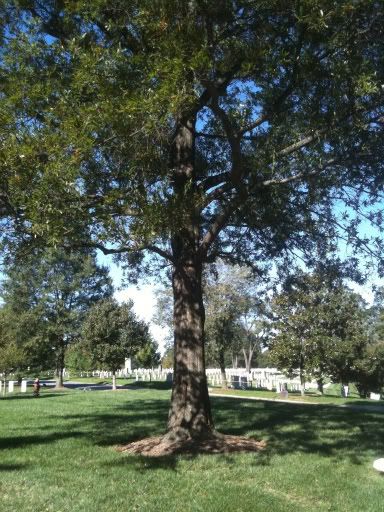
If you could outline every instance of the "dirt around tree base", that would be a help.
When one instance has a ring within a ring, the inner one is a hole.
[[[252,439],[240,436],[233,436],[229,435],[215,434],[207,438],[197,439],[192,438],[185,440],[172,441],[166,436],[150,437],[124,445],[118,446],[117,451],[131,454],[135,454],[150,457],[159,457],[180,454],[196,454],[200,453],[207,454],[211,454],[245,452],[257,452],[263,450],[266,446],[266,442]]]

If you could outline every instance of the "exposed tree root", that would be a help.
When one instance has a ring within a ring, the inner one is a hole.
[[[258,452],[266,447],[266,441],[259,441],[241,436],[224,435],[216,433],[208,437],[171,440],[169,435],[147,438],[117,447],[117,451],[151,457],[159,457],[180,454],[196,454],[201,453],[210,454],[244,452]]]

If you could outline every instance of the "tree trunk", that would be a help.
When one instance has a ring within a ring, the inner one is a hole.
[[[116,390],[117,389],[116,384],[116,371],[113,371],[112,374],[112,390]]]
[[[304,396],[305,394],[305,385],[304,366],[304,357],[303,353],[301,353],[300,358],[300,366],[299,370],[300,374],[300,388],[301,396]]]
[[[251,365],[253,354],[253,349],[250,347],[249,346],[248,355],[247,352],[244,348],[243,351],[245,364],[246,370],[247,373],[251,373]]]
[[[219,353],[219,364],[221,373],[222,387],[224,389],[228,389],[228,385],[226,375],[225,367],[224,350],[220,350]]]
[[[317,384],[319,393],[322,395],[323,395],[324,391],[324,382],[323,377],[319,377],[317,380]]]
[[[192,265],[174,269],[173,276],[174,310],[174,373],[170,413],[169,411],[168,431],[174,438],[178,439],[203,436],[212,430],[213,426],[205,371],[204,350],[204,308],[202,300],[201,279],[201,269]]]
[[[202,259],[199,253],[200,231],[200,214],[196,205],[194,185],[196,176],[194,167],[195,147],[194,130],[196,119],[180,121],[173,143],[170,164],[173,171],[172,184],[175,196],[180,209],[174,222],[172,241],[173,270],[172,281],[174,304],[174,370],[172,394],[168,423],[168,438],[180,440],[208,435],[213,428],[205,369],[204,340],[204,325],[205,315],[202,294]]]
[[[64,387],[63,378],[63,367],[58,367],[56,370],[56,382],[55,387],[58,388],[62,388]]]
[[[57,348],[58,351],[56,363],[56,388],[63,388],[64,386],[63,375],[65,360],[65,344],[64,340],[60,340],[62,341],[58,342],[59,346]]]
[[[232,354],[232,368],[237,369],[238,365],[238,358],[237,354]]]

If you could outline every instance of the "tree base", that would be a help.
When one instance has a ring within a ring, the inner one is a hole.
[[[162,436],[147,438],[124,445],[118,446],[117,451],[126,453],[151,457],[160,457],[180,454],[184,454],[188,455],[201,453],[206,454],[233,453],[240,452],[259,452],[266,447],[266,441],[259,441],[241,436],[224,435],[216,432],[196,438],[191,437],[180,439],[169,434]]]

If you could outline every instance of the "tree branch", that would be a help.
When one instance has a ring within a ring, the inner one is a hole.
[[[118,248],[108,248],[102,244],[95,242],[85,243],[80,246],[94,248],[99,250],[105,255],[119,254],[126,253],[139,252],[144,250],[148,250],[155,253],[168,260],[172,262],[174,261],[172,255],[166,251],[152,244],[134,247],[126,246],[122,246]]]

